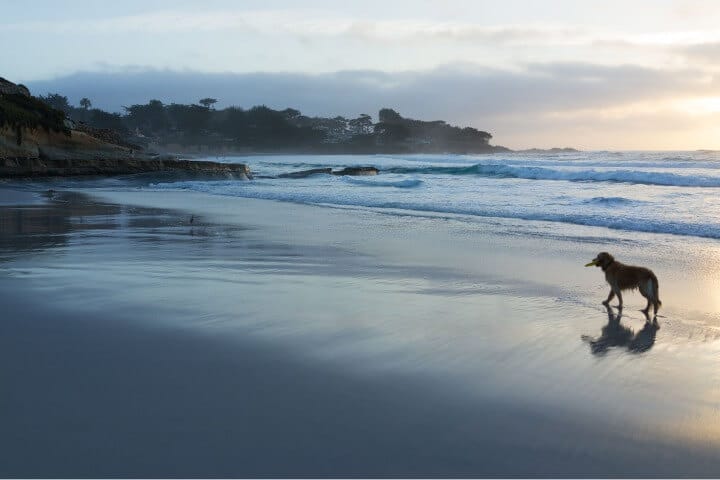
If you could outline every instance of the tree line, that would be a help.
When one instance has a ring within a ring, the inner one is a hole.
[[[143,104],[136,104],[123,107],[123,114],[92,108],[91,99],[82,98],[77,107],[70,104],[67,97],[54,93],[39,98],[48,105],[63,112],[72,121],[86,124],[93,128],[115,130],[135,144],[181,145],[185,147],[204,146],[211,148],[265,151],[388,152],[440,151],[481,152],[496,148],[489,145],[491,134],[469,127],[463,128],[452,126],[441,120],[429,122],[402,117],[398,112],[388,108],[380,109],[377,124],[369,114],[360,114],[356,118],[307,116],[295,109],[275,110],[263,105],[246,109],[234,106],[222,109],[214,109],[217,99],[209,97],[201,99],[195,104],[167,104],[155,99]]]

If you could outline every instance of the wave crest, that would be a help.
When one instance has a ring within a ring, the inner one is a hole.
[[[519,166],[500,164],[476,164],[469,166],[399,167],[390,168],[383,171],[389,173],[424,175],[424,174],[447,175],[471,175],[502,178],[513,178],[535,180],[550,180],[580,182],[602,182],[625,183],[667,186],[698,187],[720,187],[720,177],[704,175],[684,175],[668,172],[629,170],[610,170],[606,171],[592,170],[570,170],[531,166]]]
[[[604,197],[593,197],[582,202],[585,204],[597,205],[606,206],[623,206],[635,204],[644,203],[644,202],[623,197]]]
[[[371,180],[349,177],[342,177],[344,182],[355,185],[371,187],[382,187],[405,188],[414,188],[423,184],[423,181],[418,179],[407,179],[394,181],[380,180]]]

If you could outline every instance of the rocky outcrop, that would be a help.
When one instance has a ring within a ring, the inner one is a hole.
[[[213,162],[182,160],[168,156],[151,156],[138,152],[138,147],[125,143],[116,132],[75,124],[67,120],[62,112],[53,109],[41,101],[31,96],[27,88],[0,78],[0,178],[97,175],[117,175],[162,172],[178,172],[201,176],[226,177],[247,179],[252,175],[245,164],[228,164]]]
[[[320,174],[324,174],[342,176],[360,176],[377,175],[380,171],[374,167],[349,167],[339,170],[334,171],[329,167],[326,168],[319,168],[287,173],[278,175],[277,178],[305,178],[312,175]]]
[[[277,178],[304,178],[312,175],[321,174],[332,174],[332,168],[319,168],[287,173],[278,175]]]
[[[82,122],[74,124],[73,130],[84,133],[103,142],[123,147],[128,148],[134,151],[138,151],[143,150],[141,146],[132,144],[126,141],[120,133],[114,130],[105,128],[101,129],[93,127]]]
[[[180,172],[194,175],[246,179],[251,178],[250,169],[244,164],[229,164],[214,162],[172,159],[95,158],[72,159],[68,158],[57,159],[37,158],[0,158],[0,178],[7,177],[17,178],[59,176],[74,176],[101,175],[105,176],[131,174],[161,172]]]
[[[0,77],[0,95],[21,95],[26,97],[30,97],[30,92],[26,86],[19,84],[15,84],[9,81],[4,78]]]
[[[380,172],[377,168],[373,167],[348,167],[341,170],[332,172],[333,175],[337,175],[341,176],[345,175],[354,176],[369,176],[376,175]]]
[[[183,172],[191,175],[246,179],[252,177],[246,164],[229,164],[203,161],[181,160],[168,155],[153,157],[138,153],[131,148],[115,145],[76,130],[71,131],[71,135],[40,129],[23,129],[23,134],[19,143],[14,129],[8,127],[0,128],[0,178],[16,178],[58,176],[113,175],[161,172]]]
[[[19,137],[15,128],[5,126],[0,129],[0,158],[30,158],[53,159],[95,159],[102,158],[109,159],[132,158],[137,152],[131,148],[106,142],[80,131],[72,130],[67,134],[39,128],[23,128]]]

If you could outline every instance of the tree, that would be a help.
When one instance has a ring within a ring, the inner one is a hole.
[[[216,103],[217,103],[217,99],[216,99],[208,97],[199,100],[199,103],[205,107],[205,108],[209,108]]]
[[[379,111],[379,122],[384,123],[400,123],[403,119],[401,115],[397,112],[392,109],[384,108]]]
[[[295,121],[301,116],[301,112],[299,110],[291,108],[286,108],[285,110],[281,111],[281,112],[287,120],[291,121]]]
[[[89,111],[89,122],[93,127],[101,129],[111,129],[125,134],[128,130],[123,121],[123,117],[116,113],[111,113],[98,109],[93,109]]]
[[[223,118],[218,126],[218,130],[223,134],[229,137],[231,137],[236,145],[242,145],[245,141],[246,136],[248,135],[247,128],[247,117],[246,113],[242,108],[236,107],[230,107],[221,112],[223,114]]]
[[[46,96],[39,96],[38,98],[45,103],[51,107],[55,109],[60,110],[67,114],[71,112],[73,108],[70,105],[67,97],[56,93],[49,94]]]
[[[372,133],[372,127],[373,125],[371,116],[367,114],[362,114],[357,118],[349,121],[349,125],[354,135],[363,135]]]
[[[246,112],[249,131],[250,141],[256,145],[286,144],[291,138],[296,129],[287,119],[283,113],[269,108],[264,105],[253,107]]]
[[[83,97],[80,101],[79,103],[82,108],[86,110],[88,110],[92,105],[91,101],[86,97]]]
[[[136,104],[129,107],[123,107],[127,113],[126,119],[131,128],[139,128],[148,132],[158,132],[167,130],[168,126],[168,120],[165,107],[161,101],[154,99],[143,105]]]
[[[186,105],[173,103],[167,107],[168,116],[180,131],[191,136],[196,136],[206,129],[211,113],[208,108],[197,105]]]
[[[381,123],[383,122],[377,124],[375,131],[379,133],[384,144],[390,145],[406,141],[411,135],[411,129],[406,125],[398,123]]]

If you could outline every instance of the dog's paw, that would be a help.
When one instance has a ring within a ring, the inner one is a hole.
[[[609,306],[609,301],[604,301],[603,300],[602,305],[607,306]]]

